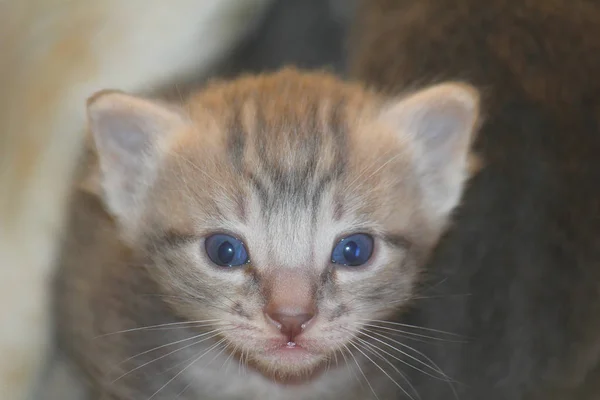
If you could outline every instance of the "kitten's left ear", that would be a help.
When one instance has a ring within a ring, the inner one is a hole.
[[[385,108],[382,115],[382,120],[400,135],[400,140],[409,143],[414,153],[414,167],[427,201],[434,212],[441,216],[446,216],[458,203],[462,195],[464,183],[469,176],[470,147],[478,125],[479,111],[479,94],[472,86],[460,83],[444,83],[424,89],[406,98],[401,99]]]
[[[99,179],[104,201],[109,211],[115,216],[122,227],[129,229],[138,215],[147,191],[154,180],[157,168],[163,155],[160,145],[164,138],[187,127],[188,123],[178,111],[161,104],[114,91],[105,91],[95,94],[88,102],[88,122],[97,153],[99,168]]]

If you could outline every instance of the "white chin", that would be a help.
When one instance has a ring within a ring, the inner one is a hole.
[[[322,354],[318,354],[311,352],[299,347],[284,347],[276,349],[267,350],[254,357],[254,366],[264,375],[272,379],[285,381],[288,380],[308,380],[317,375],[327,362],[327,357]]]

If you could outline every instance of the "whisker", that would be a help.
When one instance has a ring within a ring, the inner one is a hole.
[[[170,379],[162,386],[151,396],[146,400],[150,400],[153,398],[162,390],[167,386],[173,381],[190,367],[211,351],[216,347],[222,343],[226,339],[222,339],[216,343],[207,350],[201,355],[189,364],[183,369],[173,377]]]
[[[233,345],[233,350],[229,352],[229,356],[226,358],[220,369],[221,369],[226,365],[225,369],[225,373],[226,375],[229,367],[229,362],[232,357],[233,357],[234,353],[236,350],[237,346]],[[232,344],[228,343],[225,348],[227,349],[228,348],[232,346],[230,345]]]
[[[441,295],[421,296],[415,296],[410,298],[410,300],[418,300],[431,299],[435,299],[442,298],[443,299],[451,297],[465,297],[472,296],[472,294],[468,293],[464,294],[447,294]]]
[[[464,337],[464,336],[454,333],[444,331],[440,330],[413,325],[402,323],[382,320],[364,319],[362,320],[369,322],[373,322],[398,326],[426,331],[438,333],[451,336],[458,337]]]
[[[355,356],[354,355],[347,346],[347,345],[344,344],[344,346],[348,352],[349,354],[353,359],[357,366],[359,371],[364,378],[371,391],[377,400],[380,400],[374,389],[366,376],[363,371]]]
[[[459,399],[458,393],[457,393],[453,383],[460,383],[454,379],[450,377],[430,358],[423,353],[415,349],[410,346],[398,341],[392,339],[380,333],[369,331],[376,335],[391,341],[410,350],[414,352],[422,357],[431,364],[431,366],[419,360],[415,360],[417,361],[426,367],[440,374],[443,378],[433,376],[422,370],[404,361],[405,364],[427,375],[444,382],[448,383],[449,386],[453,394],[455,399]],[[409,354],[393,347],[388,344],[386,344],[402,354],[412,358]],[[391,353],[390,356],[395,358]],[[381,351],[385,351],[382,348]]]
[[[241,348],[240,357],[239,355],[238,364],[238,374],[241,375],[245,375],[245,366],[244,362],[245,350],[244,348]]]
[[[244,369],[243,371],[245,376],[247,374],[249,358],[250,354],[250,350],[249,349],[245,351],[244,365]]]
[[[427,340],[416,337],[410,336],[402,333],[396,332],[395,332],[391,334],[392,336],[416,342],[428,344],[432,344],[432,340]],[[373,332],[373,331],[369,329],[367,330],[365,327],[365,331],[367,331]]]
[[[168,327],[156,328],[148,328],[147,331],[152,331],[150,332],[157,331],[170,330],[189,329],[193,329],[210,327],[214,327],[215,326],[214,322],[209,324],[205,324],[181,326]]]
[[[242,363],[241,358],[243,355],[243,349],[242,347],[240,354],[238,358],[238,375],[242,375]]]
[[[437,337],[406,331],[394,328],[377,325],[373,324],[365,323],[361,325],[378,329],[395,332],[405,335],[410,336],[414,336],[422,338],[434,340],[439,341],[455,343],[466,343],[466,341],[462,340],[463,341],[457,340],[445,339]]]
[[[208,365],[217,358],[227,349],[229,345],[227,344],[224,345],[226,346],[222,346],[221,350],[217,353],[214,358],[210,360],[207,364]],[[221,342],[221,343],[226,340],[227,339],[223,339]]]
[[[386,371],[360,349],[357,345],[352,342],[349,343],[366,358],[372,363],[381,371],[395,384],[412,400],[415,400],[409,393],[390,376]]]
[[[420,399],[418,393],[414,387],[407,378],[405,374],[404,374],[395,366],[388,360],[377,352],[373,350],[366,347],[365,344],[371,345],[369,343],[359,338],[358,339],[364,343],[362,347],[364,349],[379,357],[381,359],[390,365],[408,384],[411,388],[416,394],[418,399]],[[414,400],[414,398],[396,381],[381,367],[367,356],[363,353],[366,357],[378,367],[394,384],[401,389],[403,393],[407,395],[410,399]],[[358,350],[358,344],[352,343]]]
[[[196,357],[197,357],[197,353],[183,361],[176,364],[161,372],[164,373],[168,372],[182,365],[183,364],[185,364]],[[225,349],[229,345],[225,345],[215,356],[206,364],[208,365],[213,361],[221,354],[222,354]],[[219,343],[223,341],[224,339],[220,341],[219,342]]]
[[[336,366],[340,365],[338,364],[338,360],[337,355],[338,349],[336,348],[333,353],[334,361]]]
[[[445,378],[444,380],[438,376],[431,375],[431,374],[403,360],[396,358],[397,360],[402,362],[414,369],[427,375],[433,378],[439,379],[445,381],[452,381],[437,365],[435,368],[421,360],[404,351],[401,350],[384,341],[373,336],[368,334],[367,332],[363,331],[362,334],[396,351],[417,362],[427,368],[439,374]],[[392,341],[397,344],[409,349],[415,352],[423,357],[428,361],[435,365],[431,359],[430,359],[422,353],[405,344],[396,341],[376,332],[369,332],[371,333],[384,338]],[[389,354],[391,356],[395,358],[393,355]]]
[[[385,345],[416,361],[439,374],[443,377],[443,379],[432,375],[424,371],[405,361],[398,359],[390,354],[390,356],[419,371],[426,375],[444,382],[447,382],[455,398],[458,399],[458,394],[453,384],[458,382],[447,375],[443,371],[433,360],[421,352],[405,344],[387,337],[385,335],[370,331],[374,334],[391,341],[412,351],[420,355],[432,365],[429,365],[405,352],[392,346],[389,343],[381,342]],[[363,330],[362,334],[375,340],[379,341],[379,340],[368,335]],[[385,351],[382,348],[381,351]]]
[[[195,324],[202,324],[206,323],[208,325],[213,324],[211,323],[222,321],[218,319],[213,319],[211,320],[203,320],[195,321],[177,322],[169,323],[140,327],[118,331],[99,335],[93,338],[94,339],[100,338],[113,335],[144,330],[151,329],[167,327],[172,326],[185,326]]]
[[[340,354],[341,354],[344,360],[345,364],[351,371],[354,377],[361,387],[362,389],[363,387],[363,386],[362,382],[357,375],[355,371],[352,367],[348,365],[348,360],[346,357],[344,350],[348,350],[342,347],[340,350]]]
[[[375,354],[376,354],[393,368],[406,382],[418,398],[419,399],[421,398],[417,390],[412,384],[406,375],[401,371],[395,365],[380,354],[379,351],[382,351],[385,355],[385,351],[374,344],[372,344],[363,339],[355,338],[361,341],[367,346],[371,348]]]
[[[381,340],[374,337],[363,332],[367,337],[395,350],[409,358],[430,369],[441,375],[443,378],[439,376],[434,375],[415,366],[408,362],[394,355],[383,349],[378,347],[379,350],[387,355],[400,362],[432,378],[444,381],[450,381],[450,378],[445,375],[442,371],[434,368],[413,356]]]
[[[194,355],[190,357],[185,360],[178,363],[168,368],[161,372],[163,374],[172,370],[188,362],[197,356],[197,354],[194,354]],[[222,349],[215,357],[215,358],[223,352],[223,350]],[[214,361],[214,357],[209,363],[210,365],[210,362]]]
[[[155,347],[144,351],[128,358],[122,361],[116,365],[120,365],[126,362],[138,357],[160,349],[181,343],[199,338],[220,331],[217,329],[213,329],[213,330],[187,338],[179,340]],[[183,347],[180,349],[184,349],[187,347]],[[209,336],[212,337],[214,336]]]
[[[388,164],[401,156],[400,154],[396,154],[381,164],[380,164],[378,168],[373,171],[365,178],[363,178],[364,175],[372,170],[378,163],[381,159],[377,159],[362,170],[346,187],[346,191],[349,192],[353,190],[358,186],[358,182],[363,182],[374,175],[382,169]]]
[[[210,339],[221,334],[215,330],[208,333],[216,332],[211,336],[207,337],[203,339],[177,349],[163,355],[134,368],[123,374],[110,383],[114,383],[126,376],[137,370],[166,357],[182,350],[198,344]],[[137,357],[143,354],[146,354],[157,349],[179,343],[183,341],[177,341],[177,342],[166,344],[153,349],[149,350],[127,359],[118,364],[119,365],[127,361]],[[207,333],[205,334],[196,336],[195,338],[209,334]],[[185,339],[185,340],[190,340],[194,338]]]
[[[402,154],[396,154],[387,160],[383,163],[375,170],[370,174],[363,179],[363,181],[367,181],[386,166],[390,163],[402,156]]]
[[[175,399],[181,398],[179,397],[183,394],[191,387],[192,383],[191,381],[190,383],[189,383],[185,386],[183,390],[178,393]]]
[[[449,278],[448,277],[444,277],[439,281],[435,283],[429,282],[425,283],[424,285],[426,289],[430,291],[440,286],[446,282],[447,282]]]

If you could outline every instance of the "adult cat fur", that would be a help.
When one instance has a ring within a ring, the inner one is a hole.
[[[404,322],[454,332],[470,338],[466,344],[419,345],[456,383],[455,387],[460,400],[566,400],[600,399],[600,120],[600,3],[596,1],[534,0],[362,0],[352,46],[351,76],[390,94],[423,84],[448,79],[465,79],[483,91],[486,119],[475,145],[484,160],[484,170],[474,178],[450,230],[438,248],[428,268],[431,288]],[[450,399],[454,396],[445,384],[409,369],[407,373],[423,399]]]

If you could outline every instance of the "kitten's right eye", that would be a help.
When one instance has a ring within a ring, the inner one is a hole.
[[[243,242],[229,235],[221,234],[216,234],[209,237],[205,240],[205,248],[208,256],[212,262],[219,266],[226,267],[233,267],[243,265],[250,261],[247,251]]]

